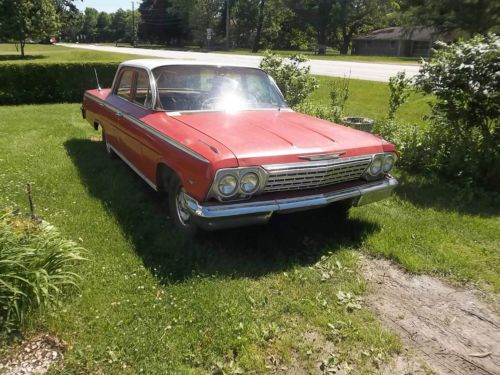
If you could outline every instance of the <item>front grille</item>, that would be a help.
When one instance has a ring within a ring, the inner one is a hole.
[[[370,164],[373,157],[369,156],[345,158],[327,161],[264,166],[268,172],[269,176],[263,192],[272,192],[293,190],[310,189],[332,185],[337,183],[355,180],[360,178]]]

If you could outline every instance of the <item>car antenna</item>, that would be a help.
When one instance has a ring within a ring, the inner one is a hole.
[[[97,83],[98,89],[98,91],[101,91],[101,86],[100,86],[98,77],[97,72],[95,67],[94,70]]]

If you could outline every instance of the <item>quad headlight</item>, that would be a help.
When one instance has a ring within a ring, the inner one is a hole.
[[[216,198],[221,201],[223,200],[241,198],[247,198],[261,190],[265,182],[267,174],[262,168],[256,167],[245,167],[243,168],[231,168],[219,170],[216,174],[216,176],[210,192],[209,197]]]
[[[224,197],[229,197],[233,195],[236,191],[238,187],[238,181],[236,176],[231,174],[226,174],[228,175],[223,176],[218,183],[218,192]]]
[[[384,154],[375,154],[366,172],[367,179],[371,179],[379,177],[390,172],[394,166],[397,159],[396,153],[388,152]]]
[[[389,173],[392,169],[393,168],[396,161],[396,155],[393,153],[386,153],[384,159],[383,168],[383,172],[385,173]]]
[[[259,185],[259,178],[257,174],[253,172],[249,172],[244,175],[243,176],[240,181],[240,187],[243,192],[247,194],[251,194],[255,192],[258,189]]]

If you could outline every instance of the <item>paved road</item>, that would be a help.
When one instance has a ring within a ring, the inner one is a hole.
[[[414,76],[418,71],[419,65],[383,63],[360,62],[344,61],[320,60],[310,60],[312,74],[341,77],[348,76],[355,79],[388,82],[390,77],[395,75],[398,71],[406,71],[408,76]],[[123,47],[101,46],[85,44],[66,44],[62,43],[61,45],[66,47],[86,49],[109,52],[115,52],[174,59],[195,60],[225,64],[245,64],[257,67],[261,59],[261,56],[213,53],[190,52],[163,50],[132,48]]]

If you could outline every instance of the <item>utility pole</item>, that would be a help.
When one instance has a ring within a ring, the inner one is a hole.
[[[134,5],[134,1],[132,1],[132,27],[131,44],[133,46],[135,46],[135,14]]]
[[[229,23],[230,15],[230,0],[226,0],[226,50],[229,50],[230,46],[229,35],[229,27],[230,21]]]

